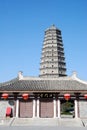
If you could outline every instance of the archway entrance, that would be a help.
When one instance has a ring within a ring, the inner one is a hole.
[[[74,104],[74,100],[68,100],[70,101],[62,100],[61,101],[61,118],[74,118],[75,116]]]

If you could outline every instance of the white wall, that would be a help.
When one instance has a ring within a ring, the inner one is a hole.
[[[12,107],[10,108],[14,109],[14,105],[12,103],[14,102],[12,101],[10,101],[10,102],[6,100],[1,100],[0,103],[0,117],[5,117],[6,112],[6,108],[8,107]],[[14,110],[13,109],[13,111],[14,111]],[[12,104],[12,105],[11,105],[11,104]]]
[[[87,101],[79,101],[79,114],[80,118],[87,118]]]

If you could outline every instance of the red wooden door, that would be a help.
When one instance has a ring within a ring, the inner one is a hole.
[[[53,106],[53,100],[51,99],[42,99],[40,102],[40,117],[43,118],[52,118],[53,116],[53,109],[54,111]]]
[[[20,117],[23,118],[32,118],[33,114],[33,104],[32,100],[28,101],[20,101],[20,110],[19,114],[20,112]]]

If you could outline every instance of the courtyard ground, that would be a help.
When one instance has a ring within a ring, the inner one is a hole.
[[[80,130],[87,129],[87,120],[85,119],[82,120],[80,119],[63,118],[59,119],[57,118],[53,119],[47,118],[43,119],[45,118],[40,118],[36,119],[38,118],[33,119],[32,117],[32,119],[26,118],[3,118],[5,119],[0,119],[0,130],[17,130],[15,129],[20,130]]]

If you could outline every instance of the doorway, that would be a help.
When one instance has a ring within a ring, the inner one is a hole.
[[[74,104],[74,100],[68,100],[70,101],[62,100],[61,101],[61,109],[60,107],[61,113],[61,118],[74,118],[75,116]]]

